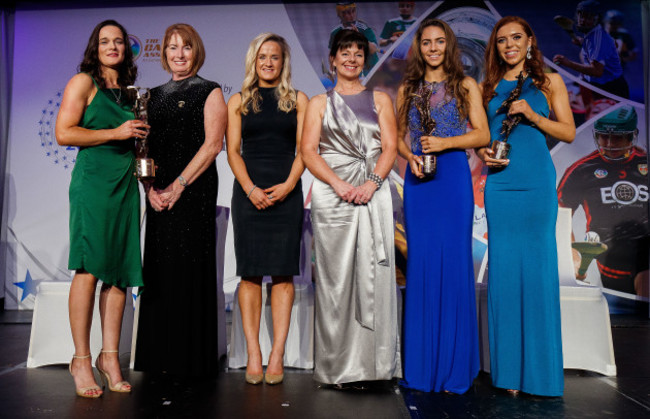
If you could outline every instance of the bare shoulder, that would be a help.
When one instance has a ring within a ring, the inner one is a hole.
[[[68,83],[68,87],[75,90],[89,92],[94,88],[93,80],[91,76],[85,73],[78,73],[70,79]]]
[[[305,109],[309,102],[309,99],[306,94],[301,91],[297,91],[297,110],[301,110]]]
[[[303,92],[299,90],[297,92],[297,100],[300,101],[309,101],[309,99],[307,95]]]
[[[469,76],[467,76],[463,79],[462,83],[463,87],[464,87],[469,90],[478,89],[479,89],[479,86],[475,79]]]
[[[320,109],[326,105],[327,95],[324,93],[312,97],[309,101],[309,107],[312,108],[316,108]]]
[[[381,106],[388,106],[392,107],[392,100],[390,96],[386,93],[381,91],[374,90],[376,91],[373,91],[374,101],[376,105]]]
[[[554,90],[558,88],[566,88],[564,81],[559,73],[548,73],[546,75],[549,81],[552,90]]]
[[[229,109],[238,108],[241,104],[241,94],[239,93],[234,93],[230,98],[227,105]]]

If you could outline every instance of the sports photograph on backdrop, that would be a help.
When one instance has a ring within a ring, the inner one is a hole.
[[[293,41],[296,84],[310,96],[331,88],[335,80],[327,57],[330,39],[343,28],[354,27],[368,38],[371,51],[362,75],[364,85],[387,93],[395,100],[417,24],[429,16],[446,20],[457,35],[465,73],[481,82],[485,47],[491,28],[501,16],[517,13],[532,23],[545,56],[546,71],[559,73],[566,83],[577,128],[576,142],[569,147],[548,136],[547,143],[557,170],[559,204],[573,210],[573,248],[577,279],[604,289],[614,312],[635,306],[625,301],[648,301],[647,138],[643,100],[641,21],[635,2],[600,2],[596,9],[593,1],[569,2],[550,0],[543,9],[529,10],[510,3],[473,1],[433,2],[292,3],[262,6],[258,17]],[[19,14],[15,67],[31,69],[16,73],[14,91],[22,93],[12,101],[14,119],[10,127],[5,214],[7,220],[6,273],[6,303],[8,308],[32,308],[38,282],[47,279],[67,280],[70,276],[64,265],[67,239],[65,185],[75,163],[77,146],[58,146],[53,136],[54,123],[62,95],[64,79],[75,69],[67,65],[48,66],[46,78],[37,73],[47,69],[28,65],[34,55],[49,56],[38,41],[41,32],[70,30],[64,18],[51,18],[63,12],[48,12],[43,25],[35,26],[45,15],[36,11]],[[219,45],[220,33],[245,30],[236,23],[241,12],[254,19],[244,6],[220,6],[218,32],[207,30],[206,44],[214,52],[208,56],[205,67],[221,83],[226,101],[238,88],[241,71],[234,66],[218,65],[223,58],[234,57],[243,51],[246,35],[233,39],[240,47]],[[146,24],[134,24],[128,39],[143,76],[138,84],[153,86],[164,80],[165,74],[157,68],[162,46],[159,33],[175,10],[171,7],[144,11],[149,18]],[[477,284],[484,282],[489,264],[483,191],[487,169],[472,151],[468,151],[475,198],[473,252]],[[390,178],[394,204],[398,281],[403,284],[407,252],[401,204],[405,161],[399,157]],[[226,232],[220,252],[224,253],[223,277],[226,305],[230,305],[237,279],[232,266],[232,237]],[[184,9],[185,16],[199,27],[210,23],[210,5]],[[230,192],[228,180],[221,182],[217,205],[228,209]],[[306,172],[303,184],[306,210],[310,207],[311,176]],[[40,177],[48,179],[48,186],[34,181],[34,170],[25,170],[40,161]],[[311,281],[310,260],[302,259],[303,280]],[[73,47],[63,54],[71,57],[58,63],[75,62]],[[603,75],[595,77],[585,63],[592,63]],[[49,203],[46,213],[38,203],[45,197]],[[91,20],[97,11],[79,11]],[[226,163],[222,153],[217,160],[218,168]],[[219,170],[226,180],[230,171]],[[309,243],[303,242],[303,251],[308,251]]]
[[[203,380],[178,387],[175,374],[214,378],[225,401],[241,389],[222,380],[225,373],[237,372],[246,394],[264,387],[260,403],[271,401],[292,417],[291,403],[312,409],[310,397],[295,401],[290,385],[308,374],[310,382],[299,389],[322,393],[315,406],[329,416],[350,417],[375,402],[361,403],[355,397],[381,394],[372,382],[387,381],[403,417],[428,417],[418,403],[430,396],[426,413],[451,407],[459,417],[505,396],[508,410],[520,414],[516,402],[554,404],[547,416],[580,416],[571,404],[576,393],[601,393],[582,388],[582,378],[595,378],[622,399],[647,409],[645,386],[629,397],[617,387],[617,365],[633,369],[639,360],[614,359],[614,345],[630,347],[611,332],[627,320],[650,316],[650,280],[648,52],[648,0],[547,0],[542,3],[504,0],[449,0],[441,1],[248,2],[125,4],[67,2],[59,7],[17,1],[0,8],[0,174],[2,197],[0,243],[0,326],[4,310],[31,318],[28,359],[0,364],[0,377],[25,368],[69,364],[69,396],[108,399],[146,382],[175,393],[146,415],[169,418],[202,391]],[[337,398],[328,390],[349,391],[340,411]],[[257,401],[228,411],[257,412]],[[211,406],[188,415],[213,416],[217,410]]]

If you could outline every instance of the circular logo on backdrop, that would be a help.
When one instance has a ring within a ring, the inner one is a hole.
[[[636,187],[633,183],[626,181],[619,181],[612,186],[612,195],[615,201],[620,204],[627,205],[633,203],[638,199],[639,193]]]
[[[596,177],[599,179],[605,178],[608,175],[608,171],[604,169],[596,169],[594,173],[595,177]]]
[[[39,123],[39,138],[41,147],[46,157],[56,165],[61,166],[65,169],[71,169],[75,164],[78,147],[68,146],[59,146],[56,140],[54,130],[56,118],[59,110],[61,101],[63,94],[63,90],[59,90],[52,98],[48,100],[46,106],[42,109]]]
[[[136,61],[139,57],[141,55],[142,49],[142,44],[138,37],[134,36],[136,35],[129,34],[128,36],[133,56],[133,60]]]

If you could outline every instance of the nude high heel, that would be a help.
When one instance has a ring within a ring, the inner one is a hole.
[[[99,355],[96,361],[95,365],[97,369],[100,373],[103,380],[105,380],[110,391],[114,392],[127,393],[131,393],[131,386],[128,382],[123,380],[113,385],[109,374],[101,368],[100,369],[99,360],[103,353],[118,353],[118,350],[101,350]]]
[[[81,397],[88,398],[99,398],[102,394],[102,390],[99,386],[95,385],[94,386],[79,388],[75,388],[76,394]],[[74,359],[87,359],[91,357],[89,353],[88,355],[82,356],[73,355],[72,359],[69,365],[70,374],[74,377],[74,375],[72,372],[72,364],[74,361]]]
[[[259,384],[263,381],[264,375],[262,374],[252,374],[246,373],[245,375],[245,379],[247,383],[255,385]]]
[[[272,385],[278,384],[282,383],[284,377],[284,373],[276,374],[270,374],[267,372],[264,376],[264,380],[267,384]]]

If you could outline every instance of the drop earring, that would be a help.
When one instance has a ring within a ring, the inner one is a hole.
[[[528,46],[527,48],[527,52],[526,57],[528,60],[532,59],[531,48],[531,46]]]

